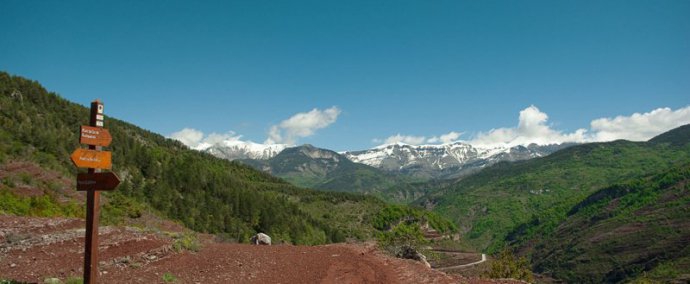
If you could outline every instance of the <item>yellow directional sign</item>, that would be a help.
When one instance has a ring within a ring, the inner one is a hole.
[[[110,169],[112,168],[111,152],[107,151],[103,151],[83,149],[77,149],[71,154],[71,159],[76,166],[80,168]]]

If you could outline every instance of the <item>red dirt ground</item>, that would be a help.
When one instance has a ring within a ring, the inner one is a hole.
[[[171,249],[173,240],[165,234],[148,232],[130,227],[100,227],[100,283],[164,283],[163,275],[176,279],[176,283],[510,283],[511,281],[477,279],[448,274],[428,268],[419,262],[389,257],[378,251],[373,243],[357,244],[337,244],[317,246],[294,246],[290,245],[256,246],[241,244],[215,243],[205,235],[201,251],[196,252],[176,252]],[[84,221],[79,219],[0,216],[0,278],[42,283],[44,279],[54,277],[63,280],[69,277],[82,277]]]

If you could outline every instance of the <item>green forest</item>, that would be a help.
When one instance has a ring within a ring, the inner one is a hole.
[[[418,204],[434,204],[434,211],[453,220],[462,228],[463,242],[480,250],[495,253],[509,249],[529,258],[534,271],[570,282],[583,283],[619,282],[640,279],[667,281],[681,276],[690,266],[687,249],[690,238],[687,221],[690,217],[688,194],[688,166],[690,162],[690,124],[660,135],[646,142],[615,141],[574,146],[545,157],[520,162],[500,163],[450,185],[431,190],[430,194],[418,200]]]
[[[559,278],[574,282],[617,282],[644,279],[663,282],[670,281],[685,271],[690,271],[690,199],[690,164],[685,164],[652,176],[632,180],[605,188],[597,191],[569,210],[567,219],[550,233],[527,241],[522,239],[519,245],[520,249],[530,252],[536,272],[547,271]]]
[[[442,233],[457,233],[462,237],[460,246],[482,252],[524,257],[535,272],[569,282],[586,283],[640,281],[668,281],[685,277],[682,271],[690,271],[689,231],[690,125],[671,130],[646,142],[617,141],[576,145],[544,157],[518,162],[501,162],[462,179],[422,182],[412,179],[391,179],[371,169],[346,161],[341,172],[316,177],[322,190],[305,189],[237,162],[232,162],[190,149],[181,143],[111,117],[106,117],[105,126],[113,136],[112,146],[105,149],[113,152],[113,171],[123,180],[117,190],[105,193],[101,217],[104,224],[126,224],[148,214],[175,221],[195,231],[213,234],[226,241],[245,242],[257,232],[267,233],[278,243],[315,245],[355,239],[366,240],[377,238],[393,243],[393,236],[420,238],[419,224],[425,224]],[[74,178],[79,171],[69,159],[70,153],[79,147],[77,130],[88,122],[88,109],[47,91],[37,82],[0,72],[0,167],[29,164],[55,178],[37,178],[27,174],[0,174],[0,213],[27,216],[47,216],[84,217],[84,206],[75,190]],[[397,196],[386,201],[411,202],[414,205],[393,205],[374,196]],[[19,189],[28,187],[40,189],[41,194],[19,194]],[[352,172],[361,174],[351,189],[346,190]],[[284,162],[303,158],[298,155],[285,158],[289,152],[282,156]],[[372,191],[365,190],[370,182],[381,186]],[[305,177],[285,175],[292,181]],[[356,194],[341,191],[366,192],[370,194]]]
[[[107,222],[119,223],[125,218],[135,218],[141,215],[141,211],[147,210],[179,222],[196,231],[221,235],[227,239],[244,242],[257,232],[265,232],[279,242],[299,244],[318,244],[343,241],[347,238],[369,239],[375,235],[373,219],[386,204],[374,197],[353,194],[323,192],[300,188],[241,164],[220,159],[207,154],[191,150],[180,143],[106,115],[105,126],[114,138],[110,148],[105,149],[113,152],[113,169],[123,181],[116,191],[103,193],[109,202],[104,206],[102,218]],[[88,124],[88,109],[82,106],[68,101],[56,94],[46,91],[39,83],[2,72],[0,79],[0,164],[21,161],[34,163],[45,169],[58,172],[72,180],[78,171],[69,159],[70,153],[80,147],[78,140],[79,126]],[[5,213],[39,216],[83,216],[83,209],[74,202],[58,202],[57,184],[35,184],[46,192],[44,197],[20,197],[11,191],[18,178],[6,177],[0,189],[0,202]]]

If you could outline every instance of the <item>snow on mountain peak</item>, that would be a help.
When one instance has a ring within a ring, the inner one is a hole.
[[[243,141],[235,139],[229,139],[214,144],[204,143],[199,144],[195,149],[201,151],[207,152],[218,157],[230,160],[243,159],[268,159],[273,157],[280,153],[283,150],[292,146],[285,144],[262,144],[249,141]]]

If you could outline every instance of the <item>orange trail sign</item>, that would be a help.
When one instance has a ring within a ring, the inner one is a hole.
[[[85,126],[81,126],[80,133],[80,143],[89,145],[106,147],[112,142],[112,138],[108,130],[100,127]]]
[[[77,191],[100,190],[113,190],[119,185],[120,181],[118,177],[112,172],[102,172],[98,173],[79,173],[77,177]]]
[[[71,154],[71,159],[76,166],[80,168],[110,169],[112,168],[111,152],[107,151],[103,151],[82,149],[77,149]]]

